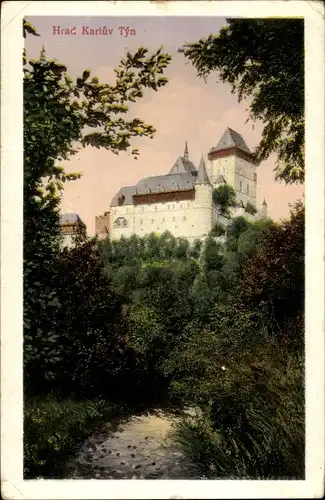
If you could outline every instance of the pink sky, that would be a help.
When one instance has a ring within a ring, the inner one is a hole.
[[[41,37],[28,36],[26,42],[28,58],[38,58],[41,46],[45,46],[48,58],[54,58],[67,66],[70,77],[80,76],[83,70],[90,68],[92,76],[98,76],[102,83],[114,82],[113,70],[127,51],[135,51],[140,45],[149,49],[149,54],[163,45],[165,51],[172,55],[172,62],[166,72],[170,82],[157,92],[148,91],[142,99],[130,105],[130,111],[158,129],[153,140],[143,138],[134,140],[134,146],[139,148],[140,155],[136,161],[125,152],[117,156],[108,151],[87,147],[64,164],[68,172],[82,172],[82,179],[67,184],[62,201],[62,212],[77,212],[86,224],[90,235],[94,234],[95,216],[109,210],[110,201],[121,186],[134,184],[144,176],[167,173],[178,156],[183,153],[185,140],[188,141],[190,159],[197,165],[202,154],[206,156],[211,147],[216,145],[227,125],[239,132],[252,150],[257,146],[261,137],[261,124],[248,122],[247,102],[238,103],[235,95],[231,94],[229,85],[217,82],[217,74],[213,74],[206,83],[196,75],[196,71],[177,50],[186,42],[196,41],[218,31],[225,22],[223,18],[191,17],[134,17],[130,18],[104,17],[89,18],[73,17],[29,17],[29,21],[35,26]],[[287,186],[274,180],[275,159],[271,158],[258,166],[257,207],[266,199],[270,216],[276,220],[289,214],[289,204],[303,196],[303,186]],[[82,25],[94,28],[105,26],[114,30],[112,36],[82,36]],[[77,36],[53,35],[53,26],[64,28],[76,28]],[[136,30],[136,36],[120,36],[119,26],[128,26]]]

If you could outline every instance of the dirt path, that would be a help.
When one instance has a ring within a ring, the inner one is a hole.
[[[112,424],[107,424],[101,433],[91,436],[84,444],[76,457],[67,464],[67,479],[95,478],[100,479],[202,479],[195,465],[180,452],[170,440],[171,423],[176,419],[164,413],[158,413],[131,417],[126,421],[119,424],[113,431]]]

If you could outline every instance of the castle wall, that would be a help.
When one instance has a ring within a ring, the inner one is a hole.
[[[202,238],[211,230],[212,224],[212,190],[211,186],[198,186],[193,193],[188,192],[187,199],[177,201],[177,195],[182,197],[180,193],[170,193],[169,201],[164,201],[149,203],[154,200],[148,197],[140,203],[138,197],[138,203],[134,205],[115,207],[111,208],[110,232],[112,239],[118,239],[123,236],[129,237],[133,234],[144,236],[153,232],[160,234],[166,231],[170,231],[176,237],[185,237],[191,239]],[[116,226],[119,221],[120,225]]]
[[[248,201],[256,207],[256,182],[257,184],[256,166],[244,159],[237,157],[236,160],[236,171],[234,187],[238,200],[243,202],[245,206]]]
[[[227,184],[234,186],[235,182],[235,173],[236,167],[235,156],[228,156],[224,157],[220,156],[211,160],[211,176],[210,180],[213,186],[214,184],[215,186],[217,178],[221,175],[223,176]]]
[[[110,214],[111,213],[107,212],[103,215],[97,216],[95,218],[95,233],[98,237],[100,239],[104,239],[109,235],[110,219]]]

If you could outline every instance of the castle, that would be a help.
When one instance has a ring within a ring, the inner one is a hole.
[[[244,210],[248,204],[252,207],[256,207],[257,162],[240,134],[228,127],[217,145],[208,152],[208,169],[202,156],[198,169],[189,159],[188,148],[186,142],[183,156],[178,157],[168,174],[143,178],[136,185],[122,187],[112,200],[110,206],[110,210],[103,215],[96,217],[96,233],[99,238],[104,238],[109,235],[112,240],[123,237],[129,237],[133,234],[141,236],[154,232],[160,234],[167,230],[177,237],[185,237],[191,241],[204,238],[211,230],[217,221],[226,222],[222,217],[213,201],[213,190],[223,184],[228,184],[234,188],[236,195],[237,207],[233,209],[232,216],[244,215],[249,218],[256,217],[266,217],[267,208],[265,200],[260,212],[253,216]]]

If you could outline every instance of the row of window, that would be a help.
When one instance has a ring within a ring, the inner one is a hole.
[[[124,228],[128,227],[128,224],[127,220],[123,217],[118,217],[114,222],[114,227],[119,228]],[[183,216],[182,219],[183,223],[184,222],[188,220],[186,216]],[[156,222],[155,219],[151,219],[151,223],[153,224]],[[165,223],[167,219],[163,218],[161,223]],[[144,220],[140,220],[140,225],[143,225]],[[176,221],[176,217],[173,217],[172,220],[174,222]]]
[[[183,223],[184,222],[188,220],[186,216],[185,215],[182,219]],[[154,224],[156,222],[155,219],[151,219],[151,223]],[[165,223],[166,221],[166,220],[164,217],[162,220],[162,223]],[[176,221],[176,217],[173,217],[172,220],[174,222]],[[143,225],[143,220],[140,220],[140,225]]]
[[[187,204],[185,203],[180,203],[180,204],[177,208],[183,209],[184,208],[188,208],[191,206],[191,202],[187,202]],[[176,209],[176,204],[174,202],[173,204],[167,205],[167,209],[169,210],[172,209]],[[126,211],[127,214],[129,214],[133,213],[133,208],[127,208]],[[144,206],[140,207],[141,212],[144,212]],[[159,206],[155,205],[155,211],[158,211],[158,207]],[[118,213],[117,212],[116,208],[114,211],[114,214]],[[149,206],[150,208],[150,205],[146,205]]]

